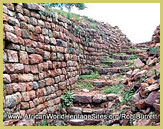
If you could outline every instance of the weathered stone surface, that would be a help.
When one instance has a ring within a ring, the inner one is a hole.
[[[151,119],[145,120],[147,119],[143,120],[136,120],[138,121],[134,122],[134,126],[148,126],[152,124],[152,120]]]
[[[145,100],[141,99],[141,100],[135,103],[135,106],[139,109],[145,109],[147,107],[147,103],[146,105]]]
[[[84,126],[85,125],[85,121],[80,119],[71,119],[70,122],[71,125],[76,126]]]
[[[20,26],[20,24],[18,20],[12,17],[10,17],[9,16],[8,21],[11,25],[17,26]]]
[[[9,74],[3,74],[3,82],[6,83],[11,83],[11,79]]]
[[[153,92],[151,92],[146,99],[145,102],[146,103],[151,106],[155,103],[156,100],[157,102],[157,99],[160,99],[160,93],[155,91]]]
[[[77,103],[92,103],[92,99],[93,95],[97,94],[95,93],[97,92],[87,92],[89,93],[85,92],[82,92],[80,93],[72,95],[74,96],[74,102]]]
[[[16,106],[17,102],[17,98],[15,94],[11,95],[5,96],[5,106],[9,108],[11,108],[15,106]]]
[[[101,94],[97,94],[95,95],[94,95],[92,100],[93,100],[94,103],[101,103],[102,101],[106,101],[107,100],[106,95]]]
[[[115,94],[108,94],[106,95],[107,99],[107,100],[111,101],[117,98],[118,96]]]
[[[144,66],[144,62],[143,64],[142,62],[139,58],[134,61],[134,65],[137,67],[143,67]]]
[[[160,88],[160,85],[158,84],[154,84],[152,85],[151,85],[145,88],[145,92],[144,90],[145,93],[150,92],[156,90]]]
[[[68,109],[67,107],[67,112],[71,114],[82,114],[82,108],[78,107],[69,107]]]
[[[26,29],[22,29],[21,32],[21,34],[23,38],[27,38],[31,39],[31,33]]]
[[[29,92],[22,92],[22,101],[27,101],[27,103],[30,99]]]
[[[29,81],[33,81],[33,74],[19,74],[18,76],[18,80],[21,81],[28,82]]]
[[[29,62],[28,56],[27,52],[23,51],[21,51],[20,50],[19,55],[20,59],[19,57],[21,63],[26,64],[30,63]]]
[[[32,25],[37,25],[37,19],[33,17],[32,18],[31,16],[30,21]]]
[[[18,40],[17,36],[12,33],[8,32],[6,32],[6,36],[7,40],[13,42],[13,43],[17,43],[18,41]]]
[[[18,55],[17,51],[9,50],[8,51],[7,49],[6,54],[7,52],[8,62],[18,62]]]
[[[15,125],[18,126],[31,126],[35,125],[35,121],[32,119],[28,120],[24,119],[20,121]]]
[[[23,6],[27,8],[27,9],[39,11],[45,11],[45,8],[44,8],[38,4],[36,3],[24,3]]]
[[[44,62],[43,61],[43,59],[40,55],[36,54],[33,54],[29,55],[29,60],[30,64],[36,64]]]

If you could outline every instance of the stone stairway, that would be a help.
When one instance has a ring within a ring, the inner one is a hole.
[[[90,115],[94,114],[98,116],[99,115],[106,115],[110,114],[110,113],[121,101],[119,96],[115,94],[102,94],[98,92],[100,91],[92,91],[88,92],[78,92],[73,95],[74,97],[74,104],[72,107],[68,107],[67,106],[66,111],[68,114],[77,115]],[[106,120],[102,119],[69,119],[71,120],[67,120],[66,122],[71,125],[96,125],[104,122]]]
[[[136,75],[133,78],[137,80],[134,80],[134,81],[138,80],[138,77],[143,79],[144,73],[142,72],[147,72],[147,70],[143,70],[141,71],[139,70],[146,68],[142,62],[141,62],[140,58],[143,58],[141,53],[145,53],[149,54],[148,49],[149,51],[149,47],[145,48],[141,46],[137,46],[139,50],[135,50],[135,54],[133,55],[133,52],[129,53],[130,52],[120,51],[124,54],[113,53],[109,56],[110,60],[102,60],[100,66],[94,66],[90,67],[91,70],[95,72],[97,71],[100,75],[100,77],[92,79],[86,80],[79,79],[79,83],[88,83],[86,82],[92,83],[93,87],[93,88],[89,90],[87,89],[83,89],[79,91],[78,91],[74,89],[74,93],[73,96],[74,98],[73,103],[74,103],[72,107],[68,107],[66,108],[66,112],[67,114],[78,115],[93,115],[91,114],[100,115],[111,115],[115,113],[120,113],[122,109],[127,109],[131,110],[131,106],[123,105],[123,97],[125,97],[120,94],[116,93],[108,93],[100,92],[104,89],[112,86],[118,84],[123,84],[122,88],[123,90],[129,86],[130,86],[129,79],[129,75],[130,77],[131,73]],[[78,118],[80,119],[69,119],[65,121],[68,125],[78,126],[97,125],[106,125],[107,120],[105,119],[82,119]],[[122,120],[116,121],[109,120],[111,126],[115,126],[126,125],[130,122],[127,120]],[[152,85],[151,87],[147,88],[147,91],[152,91],[153,87],[157,89],[158,89],[158,86]],[[130,60],[131,56],[135,56],[137,54],[137,58]],[[123,78],[119,80],[118,76],[120,76],[123,75]],[[135,73],[136,71],[140,71],[136,74]],[[154,54],[157,55],[157,53]],[[152,86],[152,90],[151,89]]]

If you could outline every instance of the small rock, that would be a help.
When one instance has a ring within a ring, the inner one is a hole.
[[[71,119],[70,122],[71,125],[76,126],[84,126],[85,125],[85,121],[81,119]]]
[[[142,62],[139,58],[134,61],[134,65],[137,67],[143,67],[144,66],[144,62],[143,64]]]
[[[154,84],[152,85],[151,85],[145,88],[145,92],[144,90],[145,93],[150,92],[156,90],[160,88],[160,85],[158,84]]]
[[[83,92],[89,92],[89,90],[87,89],[82,89]]]
[[[108,94],[106,95],[107,99],[107,100],[111,101],[117,98],[118,96],[115,94]]]
[[[82,108],[78,107],[68,107],[67,110],[68,113],[73,114],[82,114]]]
[[[152,120],[150,119],[142,119],[138,120],[134,122],[134,126],[150,126],[152,124]]]
[[[101,94],[97,94],[93,96],[93,102],[96,103],[101,103],[102,101],[106,101],[107,100],[106,95]]]

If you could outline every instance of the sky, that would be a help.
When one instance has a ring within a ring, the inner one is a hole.
[[[139,43],[143,42],[150,41],[153,33],[156,28],[160,23],[160,3],[86,3],[84,4],[88,7],[86,9],[82,10],[78,10],[75,8],[72,9],[72,12],[75,13],[82,15],[84,15],[94,19],[98,21],[102,21],[103,22],[108,23],[113,26],[117,26],[121,29],[124,34],[126,34],[129,39],[134,43]]]

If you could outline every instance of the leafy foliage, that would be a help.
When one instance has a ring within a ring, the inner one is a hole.
[[[149,50],[149,52],[153,52],[152,53],[160,51],[160,48],[158,47],[150,47]]]
[[[130,60],[134,60],[138,58],[138,56],[137,55],[133,55],[128,59]]]
[[[124,91],[124,95],[123,99],[122,104],[126,104],[131,100],[133,95],[134,95],[134,92],[132,90],[128,89]]]
[[[46,120],[42,120],[40,124],[37,125],[40,126],[52,126],[52,125],[47,123]]]
[[[82,10],[86,8],[85,4],[83,3],[46,3],[45,5],[53,7],[57,7],[61,9],[62,11],[64,7],[68,9],[70,12],[72,8],[72,7],[76,7],[77,9]]]
[[[61,104],[62,107],[68,107],[73,106],[73,101],[74,97],[72,95],[74,94],[70,91],[66,91],[64,95],[61,96],[62,103]]]

